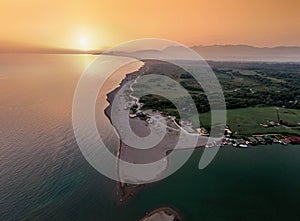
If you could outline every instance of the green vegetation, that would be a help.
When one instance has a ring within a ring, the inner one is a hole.
[[[232,109],[248,107],[259,105],[264,105],[300,109],[300,64],[287,64],[276,63],[272,64],[266,63],[243,63],[221,62],[213,62],[211,65],[223,89],[226,101],[227,109]],[[188,90],[194,100],[199,112],[202,113],[209,111],[209,106],[208,101],[201,87],[191,75],[182,69],[170,63],[158,61],[147,61],[149,71],[145,74],[163,74],[175,80]],[[170,104],[164,99],[154,96],[150,96],[146,99],[155,99],[155,102],[147,102],[146,107],[151,108],[151,106],[155,108],[170,108]],[[172,85],[164,85],[164,82],[157,81],[157,84],[161,86],[162,90],[169,91],[176,94],[176,91],[172,91]],[[138,86],[141,88],[147,87],[147,83],[145,82]],[[189,62],[189,66],[193,66],[193,62]]]
[[[230,127],[232,131],[236,131],[240,134],[247,135],[258,133],[272,133],[295,134],[300,135],[300,129],[298,124],[300,120],[300,64],[292,63],[244,63],[222,62],[210,62],[211,65],[223,89],[226,102],[228,117],[227,123]],[[146,74],[163,74],[173,79],[181,84],[189,93],[192,97],[200,115],[200,121],[204,127],[210,128],[210,112],[208,101],[201,87],[191,75],[182,69],[170,63],[158,61],[145,61],[149,68]],[[167,99],[157,95],[148,95],[141,98],[141,102],[144,103],[143,109],[151,109],[158,110],[168,115],[176,116],[179,120],[178,112],[173,104]],[[285,126],[269,127],[265,128],[259,124],[271,121],[278,122],[275,106],[279,108],[280,124]],[[191,122],[199,116],[189,116],[189,104],[184,103],[186,100],[181,98],[181,106],[185,108],[184,112]],[[168,89],[172,96],[172,85],[164,85],[164,82],[159,81],[156,83],[162,85],[162,89]],[[147,81],[139,85],[140,88],[147,87]],[[190,60],[188,65],[193,65]]]
[[[227,123],[230,127],[233,132],[237,131],[239,135],[246,135],[272,133],[291,134],[300,135],[300,126],[295,122],[300,122],[300,110],[292,109],[280,108],[278,111],[280,119],[286,122],[289,122],[292,126],[288,127],[284,126],[269,127],[265,128],[259,124],[270,121],[277,121],[277,115],[275,107],[247,107],[249,108],[235,109],[227,110]],[[204,127],[210,128],[211,114],[210,112],[199,114],[199,118],[202,123]]]
[[[246,107],[262,104],[267,105],[293,108],[300,109],[300,103],[298,102],[300,93],[300,66],[299,69],[291,71],[282,69],[271,70],[265,69],[259,69],[250,71],[241,69],[224,69],[226,70],[215,69],[216,74],[223,88],[228,109]]]

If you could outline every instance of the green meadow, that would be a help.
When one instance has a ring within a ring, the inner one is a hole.
[[[279,117],[283,122],[287,122],[289,125],[288,127],[284,126],[280,126],[264,128],[259,124],[264,123],[271,121],[277,122],[277,115],[275,107],[246,107],[248,108],[235,109],[231,109],[227,110],[227,125],[229,125],[232,131],[237,131],[241,135],[261,134],[268,133],[272,133],[291,134],[300,135],[300,126],[296,124],[300,123],[300,110],[296,109],[292,109],[280,108],[278,110]],[[200,120],[204,127],[210,128],[211,119],[211,115],[210,111],[205,113],[200,113],[199,116]]]

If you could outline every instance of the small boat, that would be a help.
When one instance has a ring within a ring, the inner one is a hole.
[[[239,144],[238,146],[242,148],[247,148],[249,146],[246,144]]]

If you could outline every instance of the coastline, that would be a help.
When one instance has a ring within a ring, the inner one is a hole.
[[[178,138],[181,132],[188,140],[189,136],[197,139],[196,143],[196,148],[205,148],[209,137],[201,136],[198,134],[191,134],[179,125],[178,125],[173,117],[167,118],[162,118],[159,113],[150,110],[144,112],[151,115],[152,120],[156,121],[154,128],[154,133],[162,133],[162,127],[166,130],[166,134],[159,143],[155,146],[146,150],[144,149],[136,149],[129,146],[120,140],[116,158],[129,162],[141,164],[155,162],[161,159],[172,152],[178,141]],[[117,168],[119,179],[117,187],[117,194],[120,198],[120,202],[124,202],[134,194],[138,189],[145,184],[130,184],[126,183],[126,178],[130,177],[130,174],[126,174],[126,171],[122,171],[119,160],[117,163]],[[144,64],[136,71],[126,74],[124,79],[120,82],[119,86],[107,94],[107,100],[109,104],[105,109],[105,114],[109,119],[110,123],[112,123],[111,118],[111,107],[117,93],[121,90],[123,85],[150,70],[152,66],[144,62]],[[140,137],[147,137],[151,131],[148,122],[137,117],[129,118],[131,129]],[[158,176],[166,170],[168,165],[168,161],[163,161],[155,171],[155,172],[149,175],[152,179]],[[176,150],[195,149],[194,144],[187,142],[185,145]],[[125,120],[122,118],[118,120],[122,123]],[[166,120],[164,124],[164,120]]]
[[[145,64],[143,64],[143,65],[136,70],[137,71],[130,72],[125,75],[125,79],[124,77],[119,84],[119,86],[114,89],[107,94],[107,98],[106,99],[109,104],[105,109],[104,112],[112,125],[111,116],[111,105],[115,97],[115,96],[124,84],[125,84],[129,81],[134,79],[138,76],[143,72],[145,68]],[[121,178],[118,180],[120,180],[117,184],[117,194],[119,197],[119,201],[122,202],[126,201],[129,197],[130,198],[137,189],[143,185],[138,185],[128,184],[121,182]],[[117,151],[117,158],[120,159],[123,147],[123,143],[120,139],[119,144]],[[117,169],[119,175],[119,161],[117,161]]]
[[[105,109],[105,114],[108,118],[111,123],[111,104],[114,99],[116,95],[122,87],[123,85],[132,80],[143,74],[146,68],[145,63],[137,70],[132,72],[127,73],[124,78],[120,82],[118,87],[117,87],[107,94],[107,100],[109,104]],[[161,207],[151,212],[146,214],[140,221],[146,221],[161,220],[165,221],[174,220],[182,220],[179,214],[168,209],[170,207]],[[141,184],[127,184],[126,182],[122,182],[122,179],[118,179],[121,180],[117,184],[116,188],[118,199],[121,204],[125,203],[138,191],[146,184],[139,185]],[[129,120],[134,123],[131,125],[133,130],[135,130],[135,126],[138,130],[138,133],[146,134],[147,137],[147,123],[137,117]],[[120,140],[118,149],[117,154],[119,160],[123,154],[122,160],[125,152],[125,155],[130,155],[131,153],[127,146]],[[119,161],[117,161],[117,166],[118,173],[120,176],[119,169]],[[196,149],[197,148],[205,147],[205,145],[197,145]],[[181,128],[177,128],[181,126],[176,124],[176,129],[183,129]],[[244,148],[245,147],[237,145],[236,147]],[[128,162],[132,162],[132,159],[129,159]],[[175,219],[173,217],[179,217]]]

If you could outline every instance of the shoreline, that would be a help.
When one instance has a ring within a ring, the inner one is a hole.
[[[136,78],[141,75],[146,71],[148,71],[151,66],[148,66],[146,62],[143,63],[137,70],[132,72],[126,73],[124,78],[121,81],[118,86],[111,91],[106,95],[106,99],[109,104],[104,110],[106,116],[112,125],[111,116],[111,104],[117,94],[124,84]],[[176,128],[171,129],[167,128],[169,137],[164,141],[158,144],[159,148],[156,152],[149,150],[147,157],[161,157],[169,154],[173,149],[169,148],[177,141],[176,136],[179,132],[183,131],[188,136],[193,135],[188,132],[181,126],[177,124],[173,119]],[[124,202],[134,194],[140,187],[144,186],[144,184],[126,184],[126,179],[122,180],[120,168],[119,160],[117,162],[117,169],[119,180],[117,187],[117,194],[120,198],[120,202]],[[117,157],[118,159],[123,159],[128,162],[137,163],[145,163],[145,161],[141,162],[141,159],[144,158],[145,150],[135,150],[135,153],[129,146],[123,143],[120,138],[119,145],[117,151]],[[132,130],[138,135],[142,137],[147,136],[149,131],[149,127],[147,122],[136,117],[129,119]],[[251,144],[246,142],[242,139],[228,139],[225,143],[224,139],[221,144],[220,142],[220,147],[225,146],[230,146],[234,143],[233,147],[246,148]],[[196,147],[193,147],[193,149],[197,149],[206,147],[210,147],[207,143],[207,137],[203,137],[197,143]],[[152,112],[151,118],[154,119],[155,117]],[[184,147],[181,149],[186,149],[190,147]],[[122,174],[126,178],[127,174]],[[192,134],[198,136],[200,134]],[[164,172],[164,168],[160,171]],[[168,123],[166,126],[168,127]]]
[[[163,158],[172,152],[178,141],[178,135],[182,132],[187,139],[189,136],[197,139],[196,143],[196,147],[192,144],[188,142],[186,145],[176,149],[177,150],[195,149],[207,147],[208,137],[200,135],[196,133],[189,133],[182,127],[175,122],[175,119],[170,118],[163,127],[165,127],[167,135],[155,146],[146,150],[133,148],[124,143],[120,139],[117,154],[117,158],[129,162],[141,164],[154,162]],[[151,65],[148,65],[149,63],[144,62],[142,66],[137,70],[126,74],[119,84],[120,85],[107,94],[107,100],[109,104],[104,111],[110,122],[112,125],[111,116],[111,105],[117,93],[121,90],[123,85],[143,74],[151,68]],[[117,165],[117,169],[119,180],[117,187],[117,194],[120,198],[120,202],[124,202],[129,198],[141,187],[146,184],[130,184],[126,183],[126,178],[131,174],[121,173],[125,171],[120,171],[120,163],[118,160]],[[148,122],[137,117],[129,119],[131,127],[134,133],[141,137],[149,136],[150,128]],[[159,169],[156,170],[150,179],[154,179],[166,170],[169,162],[165,161],[160,164]],[[157,116],[157,112],[149,111],[152,119],[156,120],[156,125],[162,125],[161,119]],[[215,141],[214,143],[210,143],[210,146],[218,145]],[[156,133],[160,133],[160,129],[156,128]],[[119,119],[120,122],[125,119]],[[115,132],[119,135],[118,131]]]
[[[168,136],[164,136],[162,140],[155,146],[146,150],[133,148],[124,143],[120,139],[117,154],[117,158],[129,162],[141,164],[154,162],[161,159],[171,153],[178,141],[179,133],[183,132],[187,136],[200,137],[199,134],[190,134],[177,124],[174,119],[170,119],[164,127],[166,128],[166,132]],[[117,194],[120,198],[120,202],[124,202],[129,198],[141,187],[146,184],[130,184],[126,183],[126,177],[130,176],[130,174],[126,174],[126,171],[120,171],[120,163],[118,160],[117,165],[119,180],[117,187]],[[109,119],[110,123],[112,123],[111,118],[111,104],[117,94],[124,84],[131,80],[135,79],[146,71],[148,71],[150,66],[145,63],[136,71],[126,74],[120,83],[119,86],[107,94],[107,100],[109,104],[104,110],[105,114]],[[148,122],[137,117],[129,119],[131,127],[134,133],[141,137],[149,136],[150,128]],[[166,170],[168,166],[168,161],[162,161],[158,169],[150,175],[150,179],[154,179]],[[197,141],[196,148],[204,148],[209,138],[202,136]],[[157,115],[157,113],[150,110],[152,119],[156,118],[157,123],[161,128],[162,123]],[[196,147],[187,145],[175,150],[193,149]],[[160,133],[160,129],[156,127],[156,133]],[[121,123],[124,119],[120,119]],[[116,131],[118,135],[118,131]]]
[[[115,96],[124,84],[140,75],[142,71],[146,68],[144,62],[143,65],[137,70],[133,72],[127,73],[124,78],[120,82],[118,87],[117,87],[111,91],[106,95],[106,99],[109,104],[104,110],[104,113],[109,120],[112,125],[111,116],[111,104],[113,101]],[[119,200],[120,202],[124,202],[134,194],[139,187],[144,186],[142,185],[138,185],[128,184],[121,182],[121,178],[119,177],[119,181],[120,180],[117,184],[117,195],[119,196]],[[119,143],[119,145],[117,151],[117,157],[119,160],[121,156],[123,143],[120,138]],[[117,161],[117,170],[119,176],[119,172],[119,161]]]

